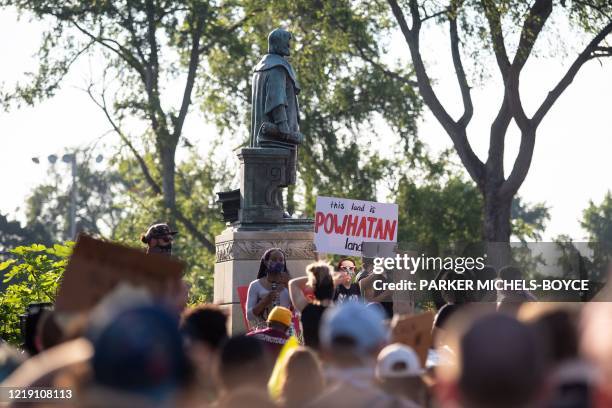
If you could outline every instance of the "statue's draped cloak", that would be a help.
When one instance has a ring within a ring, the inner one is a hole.
[[[250,147],[277,147],[295,150],[297,145],[258,135],[258,132],[263,122],[278,123],[279,117],[285,116],[287,123],[290,132],[299,132],[299,111],[297,96],[300,90],[299,85],[292,67],[282,56],[274,54],[266,54],[254,68],[252,87],[252,109]],[[281,105],[285,108],[276,111],[276,118],[272,116],[274,109]]]

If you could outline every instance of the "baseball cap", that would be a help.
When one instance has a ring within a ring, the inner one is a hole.
[[[352,339],[358,352],[368,352],[388,341],[389,335],[388,331],[384,323],[385,315],[379,309],[367,307],[362,302],[347,302],[329,309],[325,312],[321,324],[320,335],[321,345],[326,348],[331,348],[335,338],[344,337]]]
[[[419,358],[412,348],[402,344],[396,343],[387,346],[381,350],[377,358],[376,373],[376,377],[380,379],[385,378],[401,378],[421,376],[424,372],[420,363]]]
[[[177,231],[172,231],[169,226],[165,223],[158,223],[150,226],[147,231],[143,236],[143,242],[148,242],[151,238],[155,238],[167,235],[174,235],[178,233]]]
[[[268,316],[267,321],[270,322],[277,322],[289,327],[291,324],[292,315],[291,311],[287,308],[280,306],[275,306],[271,311]]]

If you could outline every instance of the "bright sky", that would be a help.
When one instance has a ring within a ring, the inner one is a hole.
[[[544,237],[549,239],[563,232],[578,241],[586,237],[578,221],[589,200],[601,201],[607,190],[612,188],[612,180],[607,177],[612,171],[612,131],[609,125],[612,88],[612,61],[603,62],[591,61],[581,71],[574,82],[557,103],[539,128],[531,170],[519,193],[528,202],[545,201],[551,208],[551,218]],[[3,142],[0,164],[0,174],[4,174],[0,199],[0,212],[23,218],[24,200],[33,188],[45,180],[48,167],[46,156],[60,153],[69,147],[84,146],[98,142],[100,152],[104,153],[104,146],[120,143],[115,135],[109,134],[100,139],[110,129],[102,114],[82,90],[88,79],[88,66],[84,63],[75,66],[61,90],[55,97],[32,108],[28,107],[0,113],[0,136]],[[36,61],[32,56],[39,42],[42,25],[22,19],[18,21],[15,13],[0,10],[0,54],[2,58],[0,82],[9,86],[22,77],[24,72],[35,68]],[[571,51],[568,57],[555,57],[528,63],[521,80],[523,103],[528,113],[532,114],[546,94],[564,73],[576,54]],[[456,117],[462,112],[459,93],[449,57],[448,39],[434,32],[423,51],[431,69],[430,75],[436,79],[436,90],[449,111]],[[486,86],[473,89],[475,114],[468,129],[470,140],[481,159],[485,160],[488,147],[488,130],[501,102],[501,88],[498,77],[493,76]],[[449,147],[451,142],[430,113],[426,112],[419,131],[422,138],[435,151]],[[198,143],[205,152],[208,142],[217,135],[195,112],[188,116],[185,131],[190,141]],[[506,173],[510,169],[517,150],[518,134],[515,130],[507,140]],[[396,35],[390,40],[393,57],[407,56],[407,49],[400,35]],[[41,163],[37,165],[32,162],[31,157],[41,157]],[[59,161],[58,166],[63,166],[68,177],[68,167]]]

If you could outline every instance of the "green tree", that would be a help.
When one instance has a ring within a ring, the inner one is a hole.
[[[78,231],[116,241],[132,247],[143,248],[140,236],[150,224],[169,221],[170,214],[161,203],[162,197],[148,194],[149,186],[142,176],[138,162],[131,154],[117,153],[104,169],[96,170],[88,166],[88,161],[80,161],[77,176],[77,219]],[[197,228],[215,235],[221,232],[224,227],[218,208],[214,200],[215,192],[228,182],[230,173],[223,162],[216,163],[200,158],[192,148],[189,156],[177,166],[177,202]],[[67,234],[67,204],[70,197],[70,184],[63,183],[64,176],[55,168],[50,168],[50,179],[34,189],[28,200],[27,214],[29,222],[23,230],[28,231],[27,237],[34,238],[37,226],[44,225],[43,231],[51,241],[60,240]],[[191,300],[212,300],[212,283],[214,256],[186,230],[180,228],[172,252],[187,264],[185,279],[191,284]],[[143,154],[148,165],[154,161],[152,154]],[[26,242],[38,242],[33,239]]]
[[[583,212],[583,216],[580,225],[588,232],[588,245],[592,252],[590,267],[593,269],[594,279],[600,282],[608,281],[610,261],[612,258],[612,193],[608,191],[600,204],[595,204],[591,199],[588,206]]]
[[[121,175],[111,168],[94,169],[88,159],[88,151],[80,151],[75,153],[78,159],[76,181],[76,218],[77,232],[85,232],[91,235],[102,236],[112,236],[121,219],[125,215],[122,210],[122,191],[126,189]],[[47,180],[35,188],[27,199],[25,209],[27,222],[25,228],[32,230],[41,226],[52,241],[72,239],[69,229],[70,224],[69,213],[72,185],[72,179],[65,174],[62,167],[53,165],[49,168]],[[28,242],[45,243],[42,241],[33,239]]]
[[[591,200],[589,201],[589,205],[583,212],[583,216],[580,225],[588,232],[588,238],[590,241],[605,242],[612,242],[612,194],[609,190],[600,204],[596,204]]]
[[[185,216],[189,217],[197,228],[214,236],[220,233],[225,227],[215,200],[215,191],[219,191],[221,186],[229,184],[230,173],[226,164],[213,162],[199,157],[194,151],[182,162],[177,167],[177,202],[183,209]],[[159,203],[161,197],[147,195],[148,186],[138,170],[138,163],[129,155],[123,158],[118,158],[116,163],[124,188],[121,193],[123,197],[122,204],[122,218],[109,238],[130,246],[141,247],[140,236],[148,225],[157,222],[167,222],[170,214]],[[214,254],[209,251],[187,230],[180,228],[173,245],[173,253],[187,264],[185,279],[191,286],[190,295],[190,302],[212,301],[213,283]],[[147,161],[152,161],[153,157],[149,154],[142,157]]]
[[[415,244],[432,254],[439,255],[442,251],[455,250],[480,244],[482,240],[483,206],[483,199],[476,185],[470,180],[466,180],[459,171],[460,166],[447,159],[448,152],[437,162],[431,163],[429,167],[411,172],[399,180],[396,201],[399,206],[399,223],[398,242]],[[524,202],[517,196],[513,201],[512,224],[512,236],[521,241],[539,241],[546,224],[550,217],[548,209],[544,203],[529,204]]]
[[[420,96],[447,133],[462,164],[482,195],[483,201],[483,239],[489,242],[508,242],[512,233],[511,215],[513,200],[528,173],[532,159],[537,129],[547,114],[584,65],[594,59],[612,56],[612,48],[608,44],[612,30],[612,3],[606,0],[569,1],[539,0],[532,1],[510,0],[483,0],[467,1],[451,0],[447,2],[408,0],[404,1],[388,0],[388,4],[408,48]],[[536,53],[536,45],[555,24],[555,20],[589,36],[590,40],[532,114],[524,110],[519,87],[521,74],[530,56]],[[483,161],[475,154],[468,140],[468,127],[474,111],[471,95],[470,79],[462,62],[466,56],[472,57],[473,66],[480,64],[487,53],[492,53],[497,63],[497,72],[503,80],[503,97],[499,102],[499,111],[491,123],[488,157]],[[422,39],[425,35],[428,20],[448,29],[452,59],[463,104],[463,113],[457,118],[453,117],[438,98],[422,55]],[[519,151],[513,166],[508,173],[503,172],[506,135],[512,120],[518,126],[521,136]]]
[[[207,231],[201,231],[177,204],[176,189],[176,153],[178,144],[183,138],[183,128],[192,102],[193,90],[199,80],[207,55],[222,43],[228,41],[252,14],[254,10],[247,2],[181,1],[83,1],[73,2],[57,1],[1,0],[0,7],[11,7],[51,23],[51,27],[43,35],[41,47],[38,51],[39,61],[38,71],[31,74],[27,84],[18,84],[15,89],[2,95],[5,106],[22,103],[33,104],[54,94],[74,62],[88,55],[97,55],[103,62],[103,84],[93,82],[87,90],[93,101],[98,105],[113,129],[133,154],[149,187],[148,194],[162,197],[160,204],[169,211],[171,217],[181,223],[207,250],[214,252],[213,236]],[[139,133],[136,137],[146,136],[155,150],[154,160],[149,163],[145,161],[137,143],[125,123],[136,120],[148,130],[145,134]],[[173,99],[170,89],[181,89],[180,96]],[[116,87],[108,88],[107,78],[112,78]],[[107,93],[113,89],[113,94],[110,101]]]
[[[10,258],[0,263],[0,270],[3,274],[3,283],[6,287],[0,299],[0,337],[16,346],[20,343],[21,337],[19,316],[24,313],[28,304],[36,302],[54,302],[59,282],[62,277],[70,255],[72,251],[73,243],[69,242],[62,245],[57,244],[50,247],[38,244],[33,244],[29,246],[20,246],[8,251]]]

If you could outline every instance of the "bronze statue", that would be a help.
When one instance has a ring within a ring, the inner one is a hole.
[[[297,99],[300,89],[294,70],[285,57],[290,55],[290,47],[291,33],[282,29],[275,29],[268,35],[268,52],[255,67],[252,82],[252,113],[250,147],[254,147],[287,149],[289,153],[286,169],[286,183],[285,187],[296,183],[297,160],[297,147],[305,140],[299,129],[299,109]],[[281,188],[276,199],[282,208],[282,201]]]

